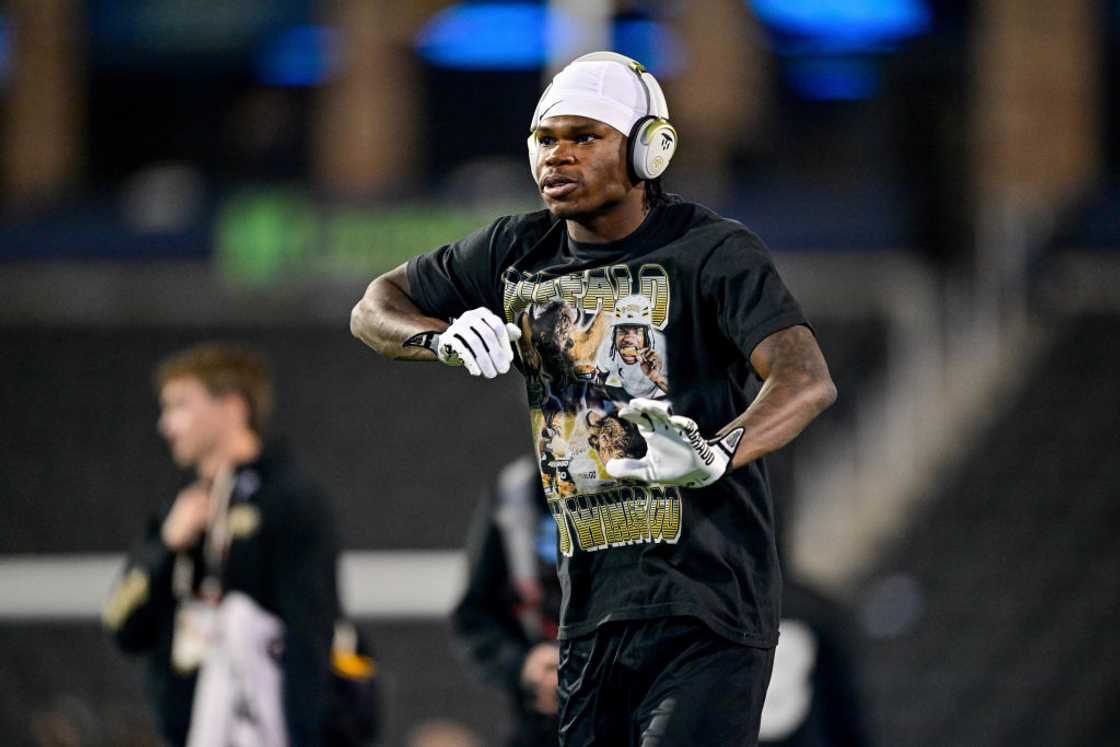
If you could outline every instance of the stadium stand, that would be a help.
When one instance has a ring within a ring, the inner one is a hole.
[[[875,724],[883,745],[1115,745],[1120,735],[1120,715],[1114,705],[1120,674],[1116,653],[1120,618],[1116,592],[1120,569],[1120,548],[1114,533],[1120,522],[1120,474],[1115,455],[1120,439],[1120,392],[1114,376],[1120,364],[1120,316],[1084,315],[1062,324],[1055,344],[1015,402],[913,522],[907,534],[878,567],[876,579],[899,573],[913,580],[922,598],[913,627],[870,644],[866,668]]]

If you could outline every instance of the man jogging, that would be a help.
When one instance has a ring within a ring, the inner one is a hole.
[[[576,59],[555,77],[533,113],[528,144],[531,170],[547,210],[502,218],[460,241],[424,254],[374,280],[351,314],[351,332],[376,350],[394,359],[436,360],[491,379],[516,366],[526,378],[533,435],[564,463],[565,479],[542,475],[550,511],[556,523],[563,593],[560,625],[559,728],[561,745],[754,745],[776,644],[781,586],[766,470],[761,457],[789,442],[837,396],[825,363],[801,309],[782,283],[762,242],[742,225],[661,190],[660,180],[679,143],[660,86],[639,63],[614,53],[596,53]],[[643,398],[588,374],[613,332],[617,306],[638,296],[648,300],[650,337],[663,338],[652,355],[626,350],[661,382]]]

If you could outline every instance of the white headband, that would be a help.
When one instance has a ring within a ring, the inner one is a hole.
[[[605,123],[628,137],[635,123],[648,114],[668,118],[668,111],[656,82],[650,75],[644,84],[639,72],[626,64],[626,59],[619,54],[618,59],[577,59],[558,73],[540,98],[531,123],[531,129],[535,129],[543,119],[553,116],[582,116]]]

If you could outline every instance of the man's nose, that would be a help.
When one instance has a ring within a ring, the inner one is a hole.
[[[558,141],[546,151],[545,158],[546,164],[551,165],[559,163],[570,162],[573,158],[573,152],[570,145],[562,141]]]

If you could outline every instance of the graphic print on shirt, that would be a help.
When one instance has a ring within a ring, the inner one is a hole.
[[[681,506],[679,490],[626,483],[608,476],[604,465],[613,458],[645,456],[645,443],[635,426],[617,415],[620,408],[636,397],[668,400],[670,390],[665,332],[671,295],[667,271],[658,264],[642,264],[635,275],[627,265],[621,264],[555,277],[509,271],[504,278],[503,301],[506,319],[518,325],[523,333],[518,348],[526,377],[533,434],[543,486],[559,532],[560,551],[569,558],[577,547],[585,552],[642,542],[678,542],[681,532]]]

